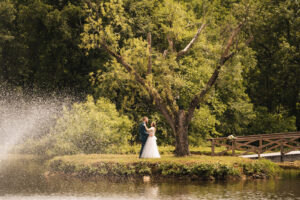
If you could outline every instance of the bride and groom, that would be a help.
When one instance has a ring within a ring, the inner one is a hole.
[[[149,122],[148,117],[143,117],[143,122],[140,124],[139,129],[140,136],[140,140],[142,144],[140,152],[139,158],[160,158],[160,156],[157,145],[156,140],[158,139],[155,137],[156,127],[156,123],[154,122],[151,123],[151,128],[148,128],[147,126],[148,120]]]

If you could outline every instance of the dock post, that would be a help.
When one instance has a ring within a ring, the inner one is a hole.
[[[232,142],[232,156],[235,156],[235,139],[233,139]]]
[[[261,156],[262,150],[262,136],[260,136],[259,145],[258,154],[258,158],[262,157]]]
[[[280,142],[280,162],[283,162],[284,160],[284,156],[283,143],[283,139],[281,139]]]

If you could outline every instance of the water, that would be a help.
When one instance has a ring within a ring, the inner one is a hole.
[[[195,183],[187,182],[158,182],[144,183],[140,181],[134,182],[130,181],[116,182],[112,182],[101,180],[82,180],[75,178],[69,178],[61,176],[51,176],[46,178],[43,174],[43,164],[38,161],[28,161],[24,160],[15,162],[13,161],[3,163],[4,167],[0,174],[0,200],[4,199],[7,200],[13,199],[22,200],[32,200],[36,199],[43,200],[56,200],[60,199],[73,200],[91,200],[102,199],[106,200],[119,199],[132,199],[136,200],[141,199],[188,200],[201,199],[282,199],[288,200],[291,199],[300,199],[300,171],[291,171],[284,173],[280,179],[266,180],[233,181],[223,182],[199,182]]]
[[[50,104],[36,103],[31,102],[22,105],[18,104],[19,105],[13,104],[7,105],[0,108],[1,113],[0,120],[1,120],[0,125],[0,134],[1,138],[0,147],[0,158],[5,156],[11,149],[15,145],[19,142],[26,137],[33,136],[36,134],[41,134],[43,129],[49,122],[49,121],[56,111],[56,107]]]
[[[36,95],[28,95],[18,94],[17,92],[3,89],[0,84],[0,160],[5,159],[6,155],[10,152],[15,145],[29,138],[36,138],[49,133],[49,128],[53,126],[55,121],[55,117],[59,115],[62,110],[62,105],[69,105],[72,99],[69,97],[56,97],[54,96],[40,97]]]
[[[295,172],[285,173],[281,179],[267,180],[238,181],[220,182],[200,182],[196,183],[186,182],[156,182],[155,180],[149,183],[124,181],[119,183],[102,180],[82,180],[74,178],[69,178],[61,176],[47,176],[44,174],[45,168],[45,161],[35,160],[29,156],[15,157],[7,155],[11,148],[27,137],[36,137],[42,134],[46,134],[53,122],[54,116],[58,114],[61,110],[61,100],[47,100],[36,98],[26,99],[13,96],[9,98],[2,92],[0,87],[0,200],[4,199],[7,200],[13,199],[22,200],[55,200],[62,199],[71,200],[75,199],[84,200],[105,199],[103,200],[122,199],[165,199],[163,200],[199,199],[300,199],[300,172]]]

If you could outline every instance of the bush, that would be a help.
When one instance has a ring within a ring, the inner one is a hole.
[[[196,146],[203,145],[206,139],[212,136],[220,136],[221,134],[215,129],[216,125],[220,124],[220,121],[217,120],[215,115],[213,114],[209,108],[209,107],[204,105],[195,111],[195,113],[189,129],[189,142],[191,145]]]
[[[58,119],[55,127],[52,131],[52,134],[55,135],[64,142],[73,144],[81,153],[107,153],[116,152],[121,146],[126,145],[130,135],[130,131],[133,123],[125,116],[120,116],[114,105],[104,98],[100,98],[95,104],[93,97],[88,96],[87,101],[83,103],[77,103],[69,110],[64,107],[63,116]]]
[[[49,170],[53,172],[61,172],[67,174],[71,174],[82,177],[104,176],[113,177],[135,177],[133,176],[141,177],[147,175],[163,178],[192,178],[196,180],[219,179],[223,180],[232,177],[238,177],[241,175],[239,170],[230,165],[226,164],[198,163],[190,163],[188,164],[172,162],[163,162],[157,161],[153,162],[141,161],[143,162],[120,163],[109,162],[109,161],[97,163],[93,165],[85,164],[79,164],[75,162],[65,161],[56,158],[51,160],[49,166]],[[264,170],[265,165],[261,165],[260,169]],[[253,175],[248,173],[246,175]],[[248,166],[248,165],[242,167]]]
[[[295,116],[289,117],[287,112],[285,111],[281,111],[277,113],[269,113],[266,107],[258,107],[256,110],[256,117],[254,121],[249,125],[250,127],[247,131],[251,134],[255,134],[270,133],[283,132],[296,131],[296,120]]]
[[[86,102],[74,104],[71,109],[64,108],[62,116],[58,118],[55,127],[51,129],[51,133],[38,140],[29,140],[19,148],[21,152],[49,156],[62,155],[66,155],[80,153],[120,153],[124,149],[128,148],[128,140],[130,136],[130,132],[132,127],[132,122],[125,116],[121,116],[117,111],[114,105],[104,98],[100,98],[96,103],[91,96],[88,96]]]
[[[275,164],[271,161],[264,159],[260,159],[254,162],[241,164],[242,170],[243,168],[243,173],[248,176],[251,176],[264,178],[264,176],[269,177],[273,176],[279,172],[280,170],[279,166]]]

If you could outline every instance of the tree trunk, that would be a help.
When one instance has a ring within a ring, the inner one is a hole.
[[[176,142],[175,154],[178,156],[186,156],[190,155],[188,139],[188,124],[185,111],[181,110],[180,110],[177,117],[175,126],[175,130],[173,130],[175,134]]]

